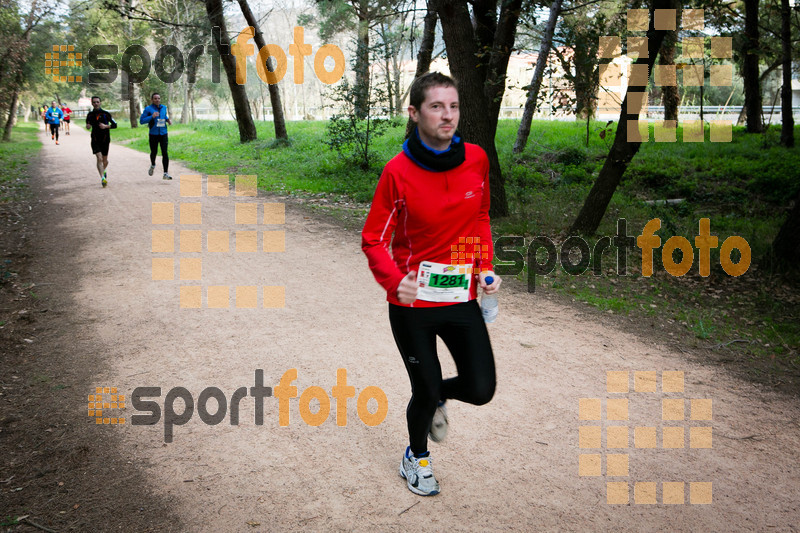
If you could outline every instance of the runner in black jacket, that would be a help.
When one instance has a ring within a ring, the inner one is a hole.
[[[91,99],[93,110],[87,114],[86,123],[87,130],[91,130],[91,145],[92,151],[97,159],[97,168],[101,178],[101,183],[104,188],[107,184],[107,174],[106,169],[108,165],[108,155],[110,144],[110,129],[116,128],[117,124],[112,117],[110,113],[100,108],[101,99],[95,96]]]

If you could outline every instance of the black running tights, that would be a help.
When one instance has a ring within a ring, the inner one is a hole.
[[[493,354],[489,337],[477,300],[434,308],[412,308],[389,304],[389,316],[393,334],[411,381],[412,395],[406,411],[411,451],[416,454],[427,452],[427,439],[433,417],[439,401],[453,399],[477,405],[488,403],[494,394],[496,381]],[[443,380],[436,342],[437,335],[442,339],[453,357],[458,373],[457,377]]]
[[[164,173],[168,173],[169,160],[167,146],[168,148],[168,135],[153,135],[149,135],[150,157],[151,165],[155,167],[157,153],[159,146],[161,147],[163,169]]]

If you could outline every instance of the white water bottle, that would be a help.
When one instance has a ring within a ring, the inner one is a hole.
[[[496,320],[498,313],[498,300],[496,295],[488,295],[484,293],[481,299],[481,309],[484,321],[487,323],[492,323]],[[486,276],[485,281],[487,285],[492,284],[494,280],[492,276]]]

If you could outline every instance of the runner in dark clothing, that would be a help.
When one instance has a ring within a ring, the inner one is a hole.
[[[93,110],[87,114],[86,123],[87,130],[91,130],[91,149],[97,160],[97,168],[101,178],[101,185],[106,188],[107,182],[107,176],[108,156],[110,144],[110,129],[115,129],[117,125],[110,113],[100,108],[101,102],[99,97],[95,96],[91,98]]]

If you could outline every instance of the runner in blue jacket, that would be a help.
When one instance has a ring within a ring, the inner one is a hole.
[[[45,120],[50,127],[51,139],[55,140],[55,144],[59,145],[59,135],[60,121],[64,115],[57,105],[56,101],[52,101],[50,109],[49,107],[45,114]]]
[[[151,96],[151,104],[145,108],[140,118],[140,124],[149,124],[149,134],[150,156],[151,165],[147,173],[152,176],[155,170],[157,153],[160,144],[162,154],[163,176],[164,181],[173,179],[168,173],[169,160],[168,153],[168,136],[167,125],[171,125],[172,123],[168,116],[167,107],[161,104],[161,97],[159,93],[153,93]]]

